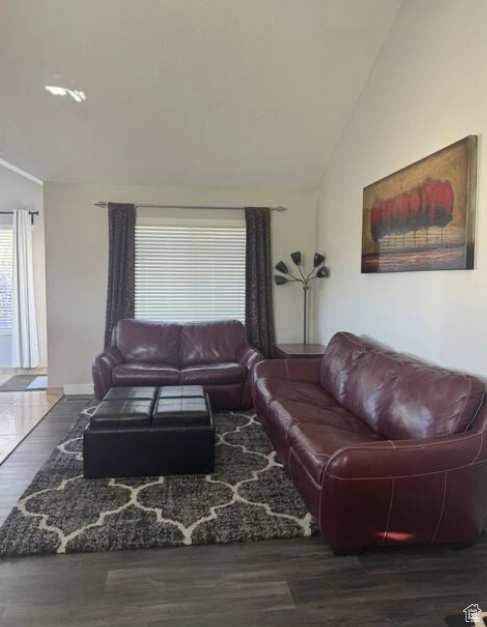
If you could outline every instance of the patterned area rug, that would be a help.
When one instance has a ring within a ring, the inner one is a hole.
[[[82,434],[94,406],[85,410],[42,468],[0,529],[0,555],[9,556],[78,552],[251,541],[314,535],[317,530],[291,481],[276,458],[269,441],[253,412],[236,413],[220,412],[214,415],[217,436],[215,474],[205,475],[85,480],[82,474]]]

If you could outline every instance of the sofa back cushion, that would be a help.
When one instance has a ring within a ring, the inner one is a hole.
[[[139,320],[126,319],[118,322],[114,331],[113,340],[126,362],[139,362],[159,364],[168,364],[174,366],[179,366],[179,358],[181,334],[181,325],[174,323],[158,323]]]
[[[473,377],[445,370],[428,367],[418,364],[410,364],[404,368],[391,390],[390,403],[381,423],[381,432],[389,439],[425,438],[435,436],[449,435],[467,430],[478,414],[485,394],[485,387],[481,382]]]
[[[217,321],[202,323],[187,323],[182,326],[180,357],[180,363],[181,367],[200,363],[235,362],[237,349],[245,340],[245,329],[240,321]]]
[[[348,333],[337,333],[330,342],[320,365],[320,383],[340,404],[363,420],[376,432],[388,439],[415,439],[454,434],[465,430],[475,418],[483,400],[485,386],[473,377],[425,365],[408,357],[385,350]]]
[[[325,353],[321,361],[319,371],[319,382],[340,404],[344,405],[348,379],[357,362],[362,358],[365,352],[365,347],[363,342],[351,334],[347,333],[336,333],[327,346]]]

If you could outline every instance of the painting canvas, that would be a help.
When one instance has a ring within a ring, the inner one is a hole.
[[[477,136],[470,136],[427,157],[363,189],[362,273],[396,272],[426,270],[472,269],[474,264],[474,235],[477,147]]]

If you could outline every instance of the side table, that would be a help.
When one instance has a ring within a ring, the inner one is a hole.
[[[318,358],[323,356],[326,347],[324,345],[316,344],[277,344],[273,346],[273,357],[282,359],[283,358]]]

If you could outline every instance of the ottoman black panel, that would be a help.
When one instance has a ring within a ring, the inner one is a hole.
[[[158,394],[156,404],[151,400],[138,400],[136,390],[129,399],[113,400],[103,400],[92,417],[84,435],[83,447],[84,455],[84,477],[91,478],[137,476],[156,476],[176,474],[212,474],[214,467],[214,427],[209,402],[201,386],[188,386],[191,390],[185,390],[185,385],[177,388],[183,396],[177,397],[175,388],[163,394],[164,389]]]
[[[149,400],[153,401],[155,399],[158,389],[157,387],[152,387],[148,386],[146,387],[140,386],[138,387],[112,387],[103,398],[104,401],[109,400]]]
[[[117,428],[132,427],[149,426],[153,404],[151,400],[138,401],[132,400],[103,400],[98,407],[90,420],[90,426],[93,428],[102,428],[113,427]]]
[[[206,428],[192,427],[184,429],[174,428],[143,430],[136,429],[118,430],[86,429],[84,436],[83,446],[84,462],[84,478],[104,478],[198,474],[211,474],[214,470],[214,432],[213,423]]]
[[[202,385],[189,385],[187,386],[165,386],[160,388],[158,394],[158,398],[198,398],[205,399],[205,393]]]
[[[161,426],[205,425],[209,424],[209,414],[207,406],[206,399],[202,398],[159,398],[154,408],[152,418],[152,423],[154,427]]]

